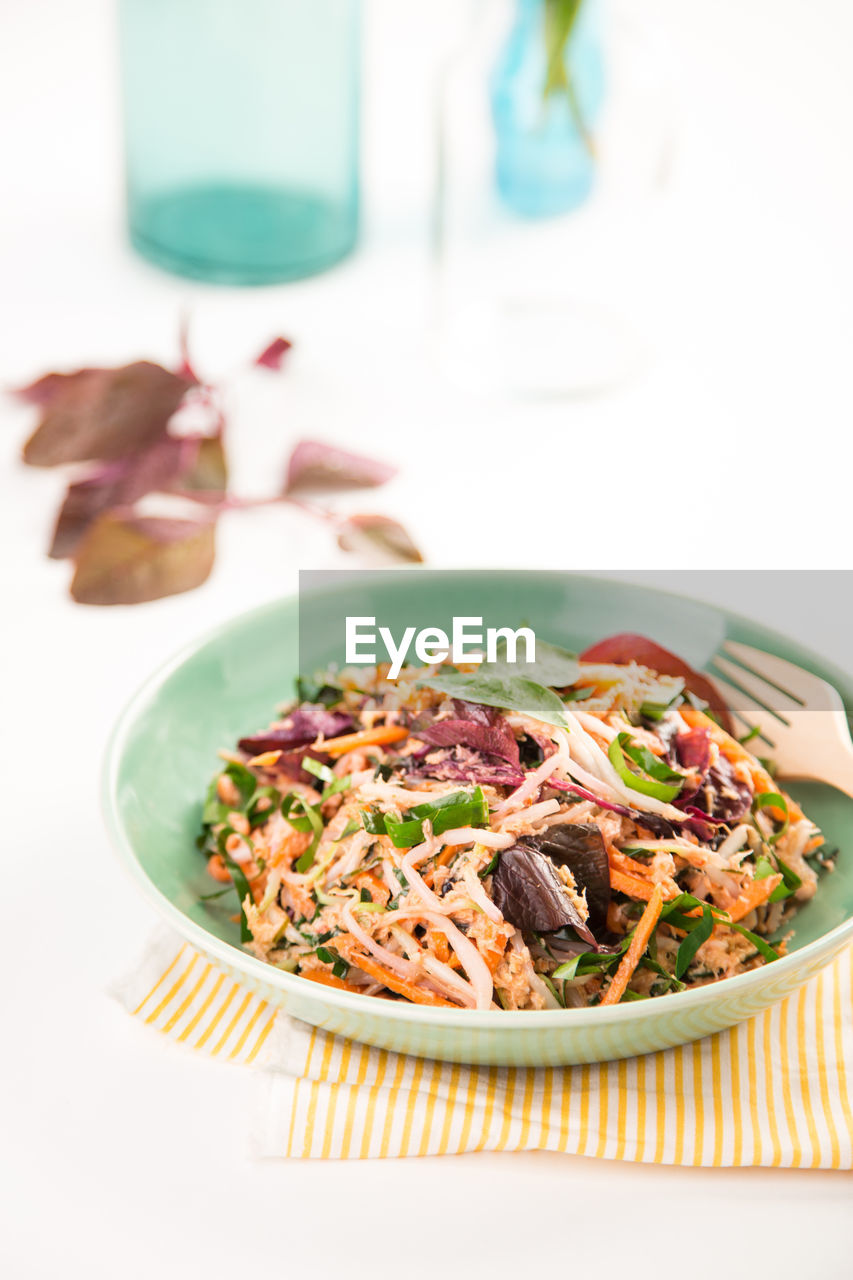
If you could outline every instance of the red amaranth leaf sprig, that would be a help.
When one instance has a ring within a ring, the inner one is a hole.
[[[244,499],[230,490],[225,442],[226,422],[218,386],[201,382],[190,359],[186,323],[181,323],[179,368],[175,372],[147,360],[113,368],[85,368],[69,373],[49,373],[13,393],[40,409],[39,422],[23,449],[23,460],[31,466],[86,465],[70,482],[55,524],[49,556],[74,561],[71,595],[81,604],[133,604],[193,589],[206,581],[214,564],[217,520],[223,512],[264,505],[287,504],[335,529],[340,547],[382,562],[422,560],[421,554],[403,526],[385,515],[343,515],[313,500],[313,494],[382,486],[396,473],[390,465],[313,439],[297,441],[291,451],[281,489],[266,498]],[[292,343],[281,336],[268,344],[252,365],[279,372]],[[153,494],[182,500],[181,517],[150,515],[139,505]],[[203,425],[188,429],[184,420],[200,413]]]

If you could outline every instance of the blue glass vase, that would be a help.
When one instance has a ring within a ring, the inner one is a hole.
[[[119,0],[129,229],[133,246],[146,257],[180,275],[235,284],[262,284],[308,276],[340,260],[355,244],[358,222],[359,20],[359,0]]]
[[[594,182],[595,161],[590,139],[606,93],[600,29],[600,12],[597,0],[583,0],[565,51],[566,72],[575,90],[577,112],[564,89],[547,93],[546,0],[517,0],[515,22],[492,73],[490,87],[492,115],[496,134],[496,183],[501,200],[515,212],[528,217],[550,216],[575,208],[587,198]]]

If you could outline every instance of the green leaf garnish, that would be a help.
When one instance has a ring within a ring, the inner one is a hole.
[[[563,703],[553,691],[530,679],[523,677],[445,671],[441,674],[418,681],[418,687],[427,687],[454,697],[527,715],[557,727],[568,728]]]
[[[529,679],[542,687],[561,688],[573,685],[580,676],[580,666],[576,655],[560,647],[536,637],[536,659],[532,662],[522,661],[508,662],[506,643],[502,640],[498,646],[496,661],[483,664],[478,668],[478,675]]]

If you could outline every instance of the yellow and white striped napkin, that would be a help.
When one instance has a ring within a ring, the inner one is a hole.
[[[853,1167],[853,947],[791,997],[746,1023],[693,1044],[634,1059],[591,1066],[541,1069],[470,1067],[421,1060],[363,1046],[310,1027],[284,1015],[170,933],[159,933],[134,973],[115,990],[129,1011],[164,1035],[209,1056],[261,1068],[251,1148],[262,1157],[358,1158],[456,1153],[465,1151],[542,1149],[643,1162],[711,1166],[757,1165],[849,1169]]]

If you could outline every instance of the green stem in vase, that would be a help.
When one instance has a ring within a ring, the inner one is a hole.
[[[582,113],[575,84],[567,64],[567,50],[584,0],[544,0],[544,30],[546,50],[546,73],[543,94],[546,101],[556,93],[565,93],[572,117],[579,134],[591,157],[595,154],[594,141]]]

